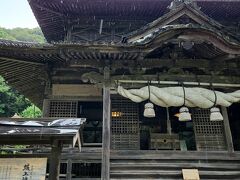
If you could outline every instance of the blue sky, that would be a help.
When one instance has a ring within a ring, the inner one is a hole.
[[[29,28],[33,28],[38,26],[37,22],[32,12],[27,0],[0,0],[0,27],[8,28],[23,27]]]

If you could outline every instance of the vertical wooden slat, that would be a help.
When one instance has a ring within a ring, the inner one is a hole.
[[[49,179],[52,180],[59,180],[60,167],[61,153],[62,149],[62,145],[60,141],[56,140],[55,140],[52,145],[51,154],[51,156],[49,162]]]
[[[109,68],[106,68],[105,66],[104,73],[104,77],[105,81],[103,89],[103,127],[102,144],[103,142],[102,149],[102,162],[101,179],[104,180],[109,180],[110,178],[110,103],[111,105],[110,98],[110,88],[108,84],[109,76]]]
[[[224,128],[226,140],[227,146],[228,151],[230,152],[234,152],[234,149],[233,144],[231,131],[229,121],[227,110],[227,108],[222,106],[221,107],[222,113],[224,120]]]
[[[48,99],[44,99],[43,104],[43,117],[49,117],[49,100]]]
[[[68,159],[67,164],[67,178],[65,179],[70,180],[72,179],[72,160],[70,159]]]
[[[72,178],[72,159],[68,159],[67,162],[67,176],[66,180],[71,180]],[[74,152],[71,150],[68,152],[72,154]],[[70,145],[69,148],[72,148]]]

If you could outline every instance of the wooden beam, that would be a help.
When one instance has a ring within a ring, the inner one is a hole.
[[[33,88],[35,86],[33,85],[41,86],[41,85],[43,81],[39,81],[41,80],[34,78],[30,79],[31,78],[20,81],[12,83],[9,83],[11,87],[12,86],[19,86],[21,90],[24,89],[26,88],[24,87],[29,87]],[[8,79],[6,79],[7,81],[8,83]]]
[[[34,62],[32,62],[24,60],[15,59],[11,58],[7,58],[1,57],[0,59],[2,60],[15,62],[19,63],[30,64],[35,65],[42,66],[46,65],[44,63]]]
[[[9,82],[21,81],[25,79],[33,78],[40,79],[42,78],[43,79],[42,75],[44,74],[43,70],[42,72],[38,72],[38,70],[34,70],[36,71],[29,69],[25,69],[27,70],[22,70],[22,73],[20,70],[15,72],[14,73],[14,69],[12,74],[12,72],[10,73],[5,73],[3,72],[2,76]]]
[[[49,99],[60,100],[68,100],[75,101],[73,100],[81,101],[85,101],[94,102],[99,101],[99,102],[103,101],[102,95],[101,97],[97,96],[99,97],[96,96],[94,97],[78,96],[58,96],[48,95],[45,97]]]
[[[217,72],[219,72],[223,71],[227,69],[235,70],[237,73],[238,71],[239,66],[237,61],[226,60],[216,59],[211,60],[201,59],[178,59],[176,60],[172,59],[146,58],[148,59],[136,60],[126,60],[112,61],[111,68],[112,71],[123,68],[128,69],[132,71],[138,67],[138,69],[143,69],[164,68],[176,68],[189,69],[186,71],[191,71],[192,68],[197,69],[201,71],[208,72],[212,71],[213,69]],[[76,59],[69,61],[69,68],[67,69],[71,70],[71,68],[80,70],[82,69],[86,69],[86,67],[91,67],[100,69],[104,67],[104,62],[103,64],[100,60],[94,59],[88,59],[90,60],[82,59]],[[120,58],[122,57],[117,57]],[[59,70],[61,69],[60,67]]]
[[[33,79],[37,80],[35,81],[40,80],[40,81],[43,80],[41,81],[45,80],[43,78],[41,79],[41,75],[39,74],[20,74],[18,77],[17,75],[9,76],[10,77],[3,75],[5,76],[3,76],[5,80],[6,80],[8,84],[13,84],[18,82],[22,82],[26,83],[29,81],[27,80]]]
[[[231,154],[227,152],[221,151],[207,151],[209,152],[203,151],[190,151],[192,152],[186,151],[167,151],[145,150],[112,150],[111,153],[111,159],[115,160],[118,159],[127,160],[132,159],[130,160],[156,159],[160,159],[164,160],[169,159],[176,160],[174,159],[180,160],[184,160],[182,159],[189,160],[201,160],[205,161],[210,159],[218,161],[226,160],[227,161],[236,160],[240,161],[240,152],[235,152]],[[207,152],[207,156],[206,158],[206,154]]]
[[[27,72],[29,73],[33,72],[37,72],[42,73],[43,71],[41,72],[39,68],[28,67],[24,67],[20,68],[22,67],[16,68],[15,69],[12,67],[11,67],[1,70],[0,68],[0,72],[5,75],[9,75],[22,74]]]
[[[66,28],[65,32],[66,30],[65,35],[65,41],[70,42],[71,42],[72,36],[72,32],[73,26],[70,25],[70,19],[67,19],[67,21],[65,21],[66,27],[64,28]]]
[[[35,2],[28,0],[30,5],[34,6],[42,10],[44,10],[48,12],[50,12],[54,14],[58,15],[62,17],[67,17],[65,15],[61,13],[51,9],[45,7]]]
[[[105,81],[103,89],[103,130],[102,141],[103,145],[102,150],[102,162],[101,179],[104,180],[109,180],[110,178],[110,131],[111,133],[110,128],[110,103],[111,105],[110,98],[110,89],[109,85],[110,71],[108,67],[105,67],[104,72],[104,79]]]
[[[24,68],[29,68],[33,69],[33,68],[37,69],[40,67],[38,66],[33,65],[29,64],[27,64],[21,63],[23,64],[19,63],[13,63],[2,65],[2,64],[0,61],[1,67],[0,69],[3,70],[7,71],[12,70],[16,71],[14,70]]]
[[[220,76],[202,75],[186,74],[180,73],[182,74],[164,73],[161,73],[157,74],[150,74],[146,75],[142,74],[138,75],[119,75],[111,76],[111,82],[113,87],[115,87],[115,81],[130,81],[127,83],[131,83],[131,87],[132,85],[132,81],[147,81],[151,80],[152,82],[157,81],[169,81],[186,82],[186,81],[190,82],[194,82],[198,83],[198,82],[202,83],[209,82],[225,84],[240,84],[240,77],[236,76]],[[96,73],[92,71],[83,75],[80,79],[84,76],[85,80],[102,83],[103,79],[103,75],[99,74],[101,73]]]
[[[55,140],[53,143],[52,147],[51,154],[49,161],[49,179],[52,180],[59,180],[60,167],[61,153],[62,149],[62,145],[60,141],[59,140]]]
[[[227,109],[226,107],[221,106],[222,113],[224,120],[224,127],[225,135],[226,139],[227,147],[228,152],[233,153],[234,151],[234,149],[233,144],[231,131],[229,121]]]

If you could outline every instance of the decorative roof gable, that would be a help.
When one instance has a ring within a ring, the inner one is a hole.
[[[123,41],[130,43],[143,40],[148,37],[155,32],[158,32],[160,28],[165,28],[168,26],[176,25],[191,24],[197,25],[206,28],[214,29],[219,30],[223,28],[223,26],[211,18],[204,14],[193,0],[174,0],[170,5],[169,7],[170,11],[161,17],[150,23],[140,29],[129,34],[126,37]]]

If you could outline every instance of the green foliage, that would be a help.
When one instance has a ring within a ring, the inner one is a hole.
[[[21,112],[29,106],[31,105],[30,101],[27,99],[22,95],[15,90],[10,88],[6,83],[2,77],[0,75],[0,117],[12,117],[15,113],[19,113]]]
[[[0,146],[0,155],[5,155],[14,154],[18,154],[22,152],[19,152],[23,149],[27,148],[27,145],[12,145],[14,146],[10,145],[2,145],[4,146]]]
[[[7,152],[0,150],[0,154],[3,155],[9,154]]]
[[[42,113],[40,109],[32,104],[32,105],[28,107],[21,113],[21,117],[30,118],[38,118],[42,116]]]
[[[1,28],[0,26],[0,39],[13,40],[18,41],[35,42],[40,43],[44,43],[45,41],[45,37],[44,39],[43,33],[42,33],[40,28],[35,28],[31,29],[25,28],[17,28],[11,29]]]
[[[0,39],[14,40],[16,40],[14,37],[10,35],[7,31],[2,28],[0,28]]]

